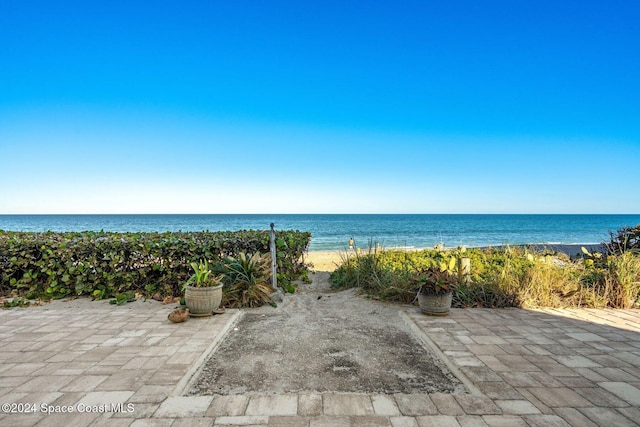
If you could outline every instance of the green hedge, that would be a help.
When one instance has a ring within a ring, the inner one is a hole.
[[[31,298],[60,298],[77,295],[90,295],[96,298],[107,298],[129,291],[147,294],[180,295],[182,286],[191,274],[190,262],[205,259],[215,262],[225,256],[234,256],[240,252],[269,252],[269,231],[244,230],[235,232],[186,232],[140,233],[87,232],[54,233],[10,232],[0,230],[0,296],[16,295]],[[279,283],[289,283],[294,280],[307,278],[307,269],[302,260],[302,255],[306,252],[311,239],[310,232],[288,231],[276,231],[276,241]]]

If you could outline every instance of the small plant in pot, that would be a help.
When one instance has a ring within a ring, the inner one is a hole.
[[[412,278],[412,283],[415,288],[421,311],[426,314],[432,315],[443,316],[448,315],[452,300],[452,293],[456,288],[458,284],[458,280],[457,276],[448,270],[443,270],[433,267],[417,271]]]
[[[189,310],[191,316],[198,317],[211,316],[214,310],[219,308],[222,298],[222,275],[213,275],[208,262],[205,260],[198,263],[194,262],[190,264],[194,271],[194,273],[185,284],[183,288],[185,295],[185,304]]]

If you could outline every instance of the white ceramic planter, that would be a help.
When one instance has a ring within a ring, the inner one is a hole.
[[[213,311],[217,309],[220,305],[222,297],[222,284],[214,287],[198,287],[186,286],[185,291],[185,303],[189,310],[190,316],[199,317],[211,316]]]

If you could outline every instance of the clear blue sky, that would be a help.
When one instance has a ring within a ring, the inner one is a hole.
[[[0,7],[0,213],[586,213],[640,213],[640,1],[357,1],[67,1],[3,0]]]

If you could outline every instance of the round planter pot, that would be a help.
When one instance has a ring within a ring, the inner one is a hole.
[[[185,303],[189,310],[190,316],[199,317],[211,316],[213,311],[217,309],[220,305],[222,297],[222,284],[214,287],[198,287],[186,286],[185,293]]]
[[[422,293],[418,294],[418,299],[421,311],[426,314],[430,315],[439,316],[444,316],[448,315],[452,302],[452,292],[441,295],[426,295]]]

